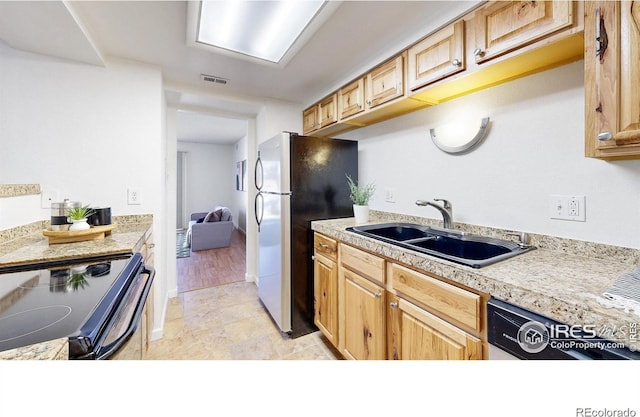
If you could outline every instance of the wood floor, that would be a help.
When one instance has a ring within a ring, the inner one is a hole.
[[[232,232],[231,245],[227,248],[220,248],[201,251],[192,251],[190,257],[177,259],[177,284],[179,293],[202,289],[245,280],[246,266],[246,244],[245,235],[236,229]]]

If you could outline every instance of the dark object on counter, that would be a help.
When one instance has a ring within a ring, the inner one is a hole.
[[[68,230],[71,224],[68,220],[67,211],[72,208],[80,207],[80,202],[72,202],[68,199],[65,199],[63,202],[51,203],[51,230],[56,231],[64,231]]]
[[[93,226],[103,226],[112,224],[111,207],[105,208],[92,208],[93,214],[88,218],[88,223]]]

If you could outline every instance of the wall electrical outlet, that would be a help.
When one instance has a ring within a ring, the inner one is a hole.
[[[385,202],[393,203],[397,202],[395,200],[395,190],[390,188],[386,188],[388,189],[385,189]]]
[[[127,191],[127,204],[130,205],[139,205],[141,204],[141,200],[140,191],[138,188],[128,188]]]
[[[51,208],[51,204],[57,202],[59,202],[59,194],[58,190],[42,190],[41,195],[41,208],[46,209],[47,209]]]
[[[578,195],[551,195],[549,198],[549,206],[550,218],[555,219],[586,222],[586,197]]]

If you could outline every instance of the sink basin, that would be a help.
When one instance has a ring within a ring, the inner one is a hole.
[[[408,223],[388,223],[384,224],[358,226],[346,229],[349,231],[409,249],[476,268],[480,268],[529,251],[536,248],[531,246],[522,246],[512,241],[467,234],[461,231],[436,228]]]
[[[440,253],[465,259],[476,260],[483,260],[488,259],[511,252],[509,248],[500,245],[470,240],[465,240],[443,236],[437,236],[432,239],[418,241],[413,243],[417,247],[435,251]]]
[[[380,225],[374,228],[368,228],[368,226],[356,227],[353,231],[363,231],[374,236],[395,241],[404,241],[432,236],[428,227],[421,227],[417,225],[403,224],[391,224],[387,225]]]

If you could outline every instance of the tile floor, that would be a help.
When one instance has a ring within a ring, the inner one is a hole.
[[[258,299],[256,286],[252,283],[238,282],[209,288],[181,293],[175,298],[169,300],[166,317],[163,338],[150,343],[146,359],[176,360],[180,359],[195,360],[256,360],[265,359],[288,360],[329,360],[341,358],[339,353],[334,350],[319,332],[292,339],[283,337]]]

